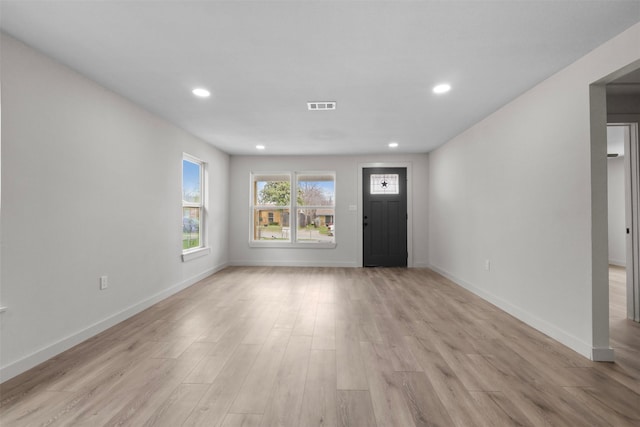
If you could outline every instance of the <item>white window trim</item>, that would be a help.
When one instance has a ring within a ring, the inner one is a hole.
[[[250,217],[249,224],[249,247],[262,248],[281,248],[285,249],[289,248],[302,249],[332,249],[337,247],[337,240],[334,236],[334,242],[303,242],[297,241],[297,211],[298,207],[297,202],[297,197],[294,197],[294,192],[297,193],[298,180],[298,176],[317,175],[329,175],[333,176],[334,182],[334,202],[333,206],[322,206],[322,208],[334,208],[334,225],[336,214],[336,175],[335,171],[324,171],[257,171],[251,172],[249,177],[250,181],[249,203],[250,207],[249,212]],[[290,215],[290,225],[294,223],[295,227],[291,226],[289,241],[266,241],[253,239],[254,215],[254,210],[261,207],[270,208],[274,208],[273,206],[253,205],[254,195],[254,176],[259,176],[280,175],[284,175],[289,176],[291,189],[290,204],[286,206],[280,206],[274,207],[280,209],[289,209]],[[303,206],[299,208],[313,208],[315,206]]]
[[[187,262],[207,255],[211,252],[209,247],[200,247],[184,251],[182,254],[182,260],[183,262]]]
[[[208,237],[207,233],[208,225],[208,188],[207,184],[208,180],[208,164],[203,160],[187,153],[182,153],[182,161],[186,160],[191,162],[200,164],[201,168],[201,204],[195,204],[185,203],[182,199],[183,186],[181,173],[181,219],[182,217],[182,208],[192,205],[201,209],[200,222],[199,228],[201,241],[199,247],[187,249],[183,249],[181,256],[182,262],[186,262],[208,255],[211,251],[208,245]],[[181,241],[182,243],[182,234]]]

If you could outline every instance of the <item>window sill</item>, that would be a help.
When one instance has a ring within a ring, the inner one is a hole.
[[[187,262],[207,255],[211,252],[209,247],[204,247],[202,248],[198,248],[184,252],[183,252],[182,256],[182,260],[183,262]]]
[[[262,248],[277,248],[300,249],[333,249],[337,246],[335,242],[315,242],[311,243],[295,242],[262,241],[249,241],[249,247]]]

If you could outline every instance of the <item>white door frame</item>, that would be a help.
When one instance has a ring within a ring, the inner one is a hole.
[[[357,237],[358,245],[357,266],[363,266],[363,231],[362,227],[363,205],[363,184],[362,179],[363,169],[368,168],[406,168],[407,172],[407,212],[408,216],[407,227],[407,250],[408,254],[407,261],[407,268],[411,268],[414,266],[413,261],[413,212],[412,171],[412,166],[411,162],[377,162],[375,163],[360,163],[358,169],[358,206]]]

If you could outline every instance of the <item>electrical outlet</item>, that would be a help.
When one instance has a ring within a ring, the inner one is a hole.
[[[104,275],[106,276],[101,276],[99,280],[100,290],[104,290],[108,288],[108,276]]]
[[[485,260],[485,269],[486,271],[490,271],[490,260]]]

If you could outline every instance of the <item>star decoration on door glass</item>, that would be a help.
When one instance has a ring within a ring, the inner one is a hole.
[[[399,194],[399,183],[398,185],[399,178],[399,174],[370,174],[370,194]]]

